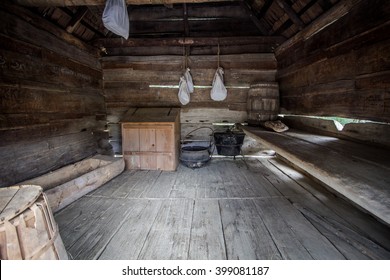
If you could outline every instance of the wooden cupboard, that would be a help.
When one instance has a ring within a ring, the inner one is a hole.
[[[121,122],[122,134],[122,151],[127,169],[160,170],[171,171],[176,170],[179,161],[180,133],[180,124],[179,117],[180,109],[176,108],[140,108],[138,109],[129,111],[124,117]]]

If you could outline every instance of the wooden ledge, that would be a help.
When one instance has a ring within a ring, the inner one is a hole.
[[[383,150],[343,140],[337,138],[311,134],[298,131],[292,131],[285,133],[276,133],[253,127],[242,127],[245,133],[261,142],[277,152],[281,156],[294,165],[311,175],[337,193],[372,215],[385,224],[390,225],[390,156]],[[368,151],[371,157],[366,157]],[[333,144],[326,145],[327,141]],[[377,157],[378,161],[374,161]]]

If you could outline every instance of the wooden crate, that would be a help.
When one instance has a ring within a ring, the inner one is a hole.
[[[180,109],[176,108],[140,108],[135,111],[131,110],[124,117],[121,122],[122,130],[122,151],[127,169],[160,170],[171,171],[176,170],[179,160],[180,134]]]
[[[0,259],[5,260],[59,260],[67,260],[68,256],[60,235],[59,230],[48,204],[47,199],[40,186],[32,185],[21,185],[4,188],[0,188]]]

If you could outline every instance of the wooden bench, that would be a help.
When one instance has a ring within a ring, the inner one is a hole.
[[[283,158],[319,181],[329,188],[334,192],[352,202],[384,223],[390,226],[390,154],[389,150],[382,149],[332,137],[313,134],[297,130],[290,130],[284,133],[279,133],[268,131],[255,127],[242,127],[245,133],[250,136],[261,142],[272,149]]]

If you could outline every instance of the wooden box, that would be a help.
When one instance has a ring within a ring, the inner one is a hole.
[[[136,110],[130,110],[126,113],[121,122],[122,134],[122,151],[125,162],[126,169],[159,170],[172,171],[176,170],[179,160],[180,134],[180,108],[140,108]]]

